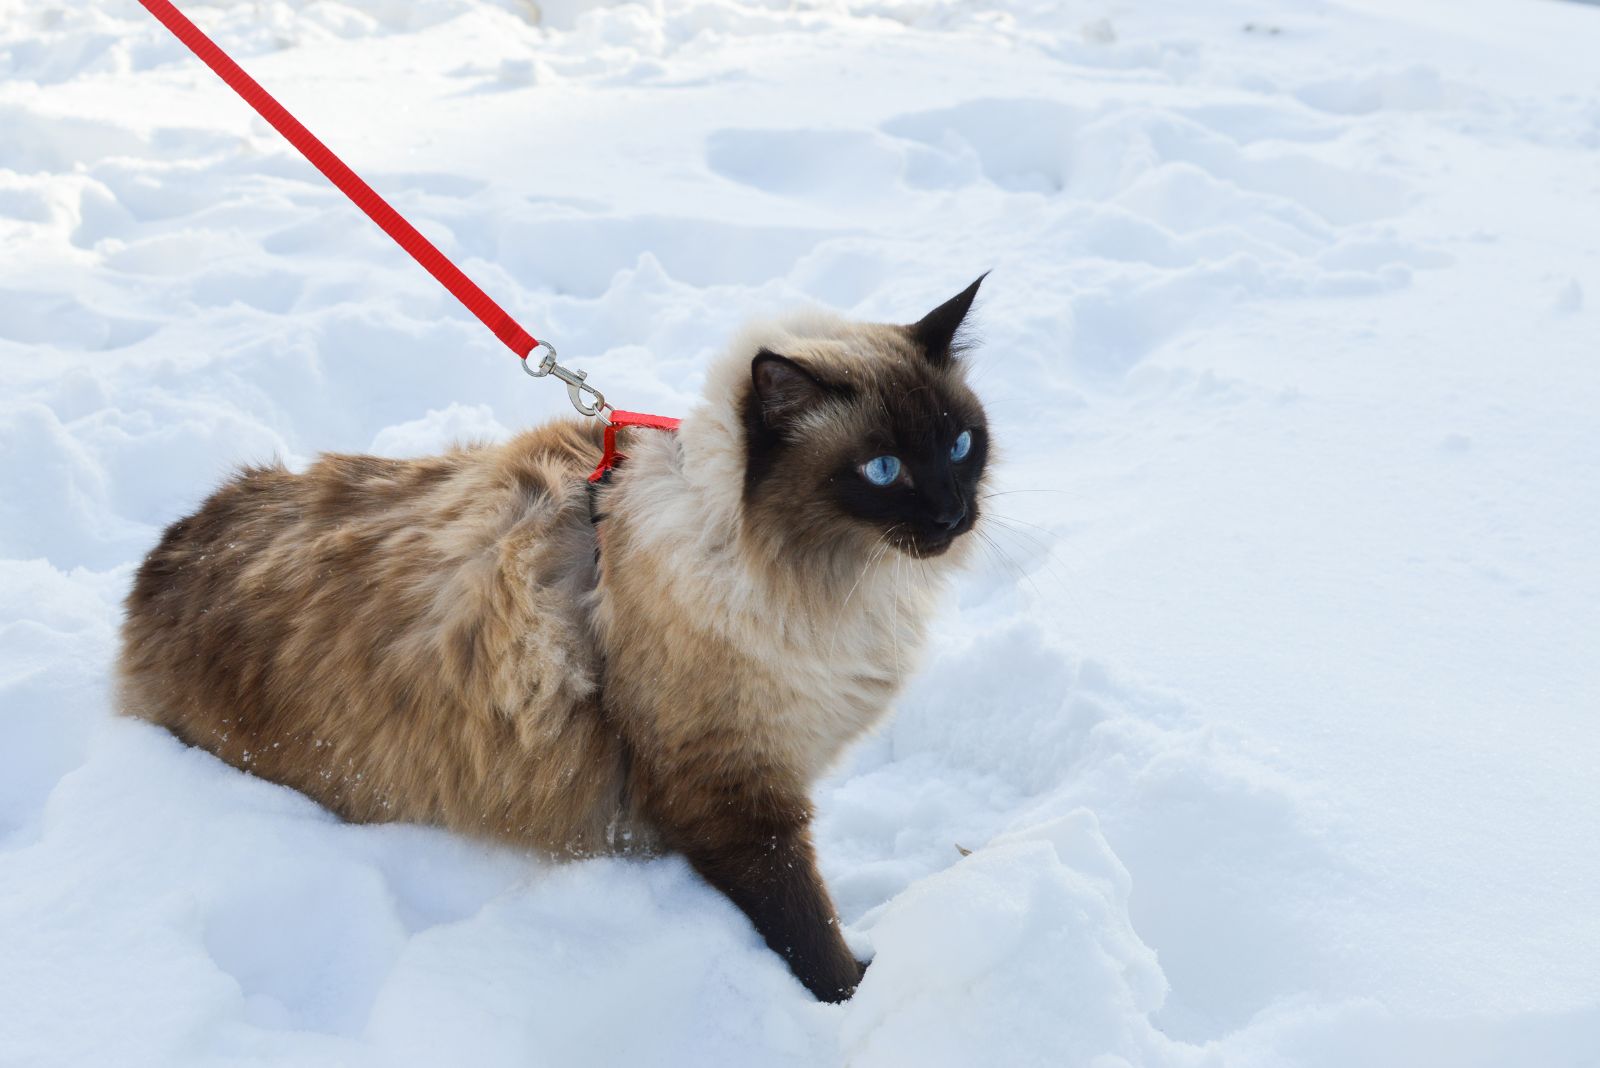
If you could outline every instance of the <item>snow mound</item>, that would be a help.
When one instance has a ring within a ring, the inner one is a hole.
[[[1136,936],[1126,908],[1131,879],[1099,832],[1093,813],[1082,811],[997,843],[946,871],[921,881],[892,902],[871,929],[877,959],[849,1009],[842,1032],[851,1064],[965,1065],[988,1060],[1008,1064],[1072,1064],[1119,1056],[1132,1063],[1146,1063],[1167,1043],[1147,1020],[1166,994],[1166,983],[1152,951]]]

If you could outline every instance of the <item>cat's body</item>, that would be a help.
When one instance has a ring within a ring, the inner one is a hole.
[[[297,476],[277,467],[248,470],[171,528],[140,570],[129,600],[120,673],[124,708],[249,771],[300,790],[349,820],[417,820],[567,856],[676,849],[737,903],[818,997],[846,997],[859,976],[815,867],[808,834],[810,784],[883,714],[912,664],[940,577],[974,518],[985,443],[982,416],[948,347],[977,285],[913,328],[872,326],[812,315],[752,330],[708,377],[707,398],[674,434],[641,429],[625,439],[628,459],[592,497],[585,478],[599,455],[599,425],[555,422],[503,443],[412,461],[330,455]],[[891,446],[907,454],[894,484],[867,484],[863,459]],[[911,459],[944,449],[961,429],[979,443],[970,468]]]
[[[172,526],[142,567],[130,598],[121,668],[123,709],[167,725],[181,738],[257,775],[300,789],[348,820],[412,820],[515,841],[548,851],[580,853],[607,849],[622,805],[624,759],[616,730],[605,723],[599,707],[600,662],[587,608],[595,578],[594,537],[583,479],[600,447],[589,427],[563,422],[523,434],[504,445],[412,461],[329,455],[298,476],[277,467],[249,469],[209,498],[200,511]]]

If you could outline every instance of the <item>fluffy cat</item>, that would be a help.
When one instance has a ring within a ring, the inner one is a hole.
[[[984,410],[967,384],[955,337],[982,280],[911,326],[854,323],[813,311],[748,329],[709,373],[704,398],[676,432],[628,431],[628,460],[592,492],[585,479],[600,454],[599,422],[557,421],[498,444],[413,461],[327,454],[299,475],[276,466],[247,469],[170,528],[139,569],[127,603],[119,675],[122,707],[245,770],[301,791],[350,821],[421,821],[562,856],[675,850],[737,904],[818,999],[841,1000],[854,990],[863,969],[847,949],[809,841],[809,788],[851,742],[881,719],[912,663],[942,579],[967,550],[989,448]]]

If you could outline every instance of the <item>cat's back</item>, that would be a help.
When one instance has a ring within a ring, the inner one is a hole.
[[[446,794],[419,785],[417,764],[456,780],[485,772],[486,751],[527,746],[593,696],[597,670],[585,614],[594,579],[594,545],[585,478],[599,454],[598,427],[559,421],[498,445],[470,447],[419,460],[327,454],[300,474],[275,466],[246,469],[168,530],[137,572],[126,606],[119,674],[123,710],[158,722],[236,765],[301,789],[348,817],[445,819]]]

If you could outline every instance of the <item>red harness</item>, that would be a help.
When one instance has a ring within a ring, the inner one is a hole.
[[[642,427],[676,432],[681,422],[676,418],[615,410],[609,412],[609,421],[604,431],[602,459],[588,479],[591,484],[602,482],[609,473],[626,456],[616,450],[616,431],[623,427]]]

